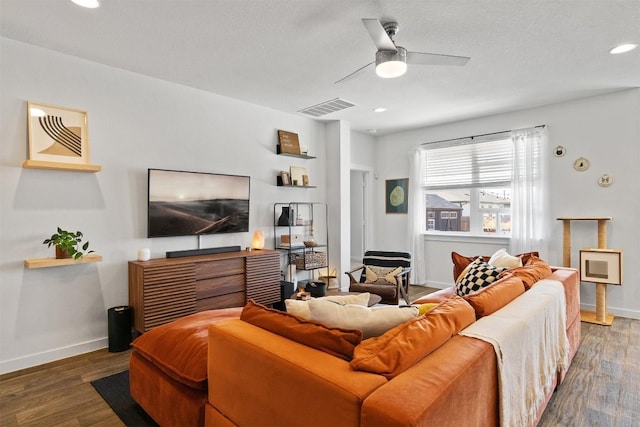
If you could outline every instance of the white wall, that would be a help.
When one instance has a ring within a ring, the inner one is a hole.
[[[325,125],[311,120],[109,67],[6,39],[1,39],[1,118],[0,179],[0,373],[14,370],[104,347],[107,335],[106,314],[109,307],[128,304],[127,262],[135,258],[139,247],[151,247],[152,257],[163,257],[166,250],[194,249],[198,246],[196,237],[146,239],[146,176],[148,167],[245,175],[251,175],[250,232],[203,237],[202,247],[249,245],[253,229],[262,228],[267,236],[266,247],[273,247],[273,201],[326,201],[326,178]],[[101,165],[103,170],[97,174],[24,169],[20,166],[27,157],[27,103],[28,99],[88,111],[91,163]],[[53,256],[53,251],[40,243],[58,227],[83,231],[92,248],[105,259],[102,263],[32,270],[23,268],[23,259]],[[315,160],[301,160],[275,155],[277,128],[296,132]],[[316,189],[279,188],[275,186],[276,174],[292,165],[305,166]]]
[[[562,223],[555,218],[562,216],[609,216],[613,218],[608,227],[608,247],[624,249],[624,285],[608,287],[608,310],[617,315],[640,318],[640,229],[638,215],[640,207],[640,90],[636,88],[584,99],[471,120],[378,137],[376,170],[380,176],[376,190],[376,233],[378,240],[400,247],[405,245],[406,215],[384,215],[384,180],[408,175],[408,148],[420,143],[546,124],[551,148],[562,144],[568,151],[564,157],[550,159],[550,191],[551,209],[549,221],[552,233],[549,253],[545,255],[550,264],[562,265]],[[476,243],[470,246],[463,242],[429,241],[426,247],[427,282],[452,283],[450,253],[453,248],[466,255],[484,254],[488,250],[501,246],[500,240],[486,245]],[[572,266],[578,266],[578,250],[583,247],[597,247],[596,221],[572,223]],[[593,310],[595,303],[595,284],[583,283],[580,287],[583,307]],[[591,160],[591,167],[585,172],[576,172],[571,165],[581,155]],[[598,187],[597,180],[605,172],[613,177],[615,183],[609,188]]]

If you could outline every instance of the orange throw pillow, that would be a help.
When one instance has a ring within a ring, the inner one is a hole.
[[[351,369],[370,372],[382,375],[389,379],[393,378],[415,364],[442,345],[461,330],[475,321],[475,313],[472,307],[461,297],[454,295],[423,315],[408,321],[388,331],[381,336],[365,340],[355,348],[354,357],[350,364]]]
[[[477,319],[491,314],[503,307],[525,292],[525,288],[521,279],[512,275],[507,272],[501,279],[473,294],[463,297],[474,309]]]
[[[240,319],[254,325],[289,339],[348,361],[353,357],[354,349],[362,340],[362,331],[355,329],[329,328],[319,323],[305,320],[299,317],[277,310],[271,309],[250,300],[243,309]]]
[[[507,271],[520,279],[521,279],[524,285],[526,290],[530,289],[536,282],[550,275],[552,271],[548,263],[537,256],[532,254],[526,263],[524,263],[523,267],[518,267]],[[506,272],[502,274],[508,273]]]

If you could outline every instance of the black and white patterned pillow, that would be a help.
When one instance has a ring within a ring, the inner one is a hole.
[[[496,267],[484,262],[482,258],[478,258],[471,263],[465,270],[456,284],[456,294],[463,297],[464,296],[472,294],[488,286],[494,282],[502,272],[507,270],[507,268],[500,267]]]

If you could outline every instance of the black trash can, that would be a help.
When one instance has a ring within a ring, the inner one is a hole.
[[[128,306],[119,306],[108,309],[108,348],[109,352],[121,352],[129,349],[132,340],[131,323],[131,308]]]

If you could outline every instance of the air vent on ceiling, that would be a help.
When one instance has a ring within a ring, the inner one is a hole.
[[[351,107],[355,106],[355,104],[345,100],[338,98],[337,98],[309,107],[299,110],[300,113],[307,114],[315,117],[319,117],[327,114],[345,109]]]

